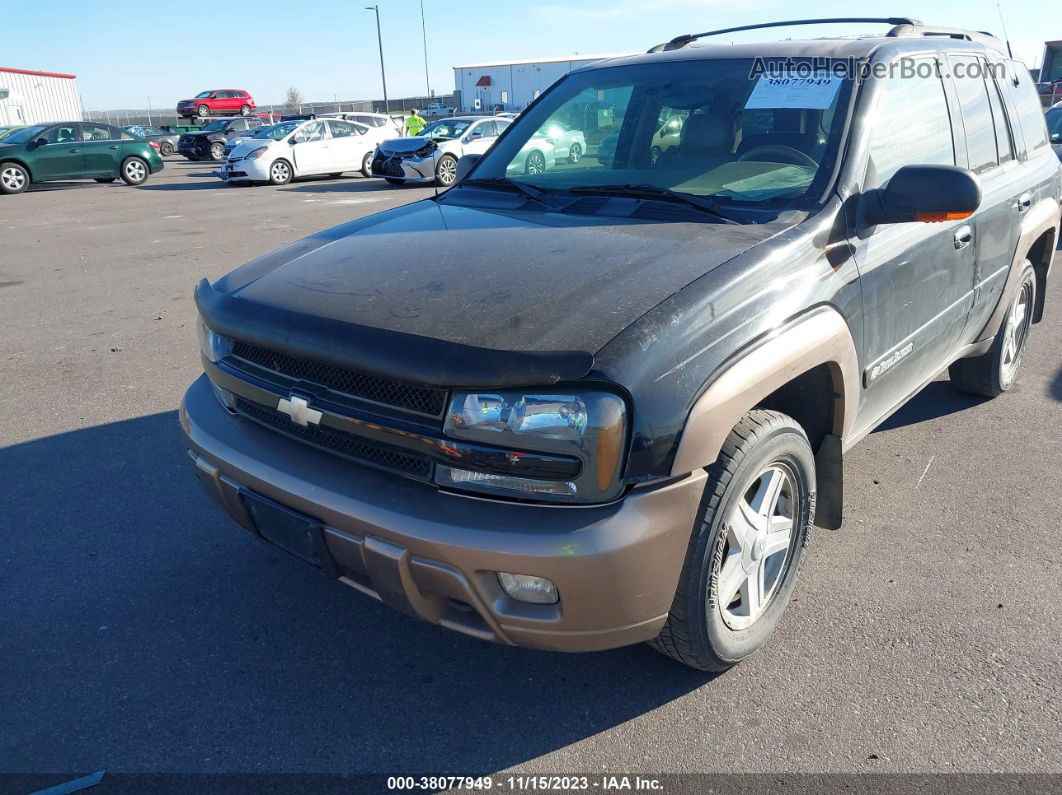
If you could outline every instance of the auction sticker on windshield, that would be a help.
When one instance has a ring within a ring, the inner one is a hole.
[[[830,107],[841,84],[841,77],[826,75],[815,77],[788,77],[761,75],[758,80],[745,105],[745,109],[769,109],[792,108],[825,110]]]

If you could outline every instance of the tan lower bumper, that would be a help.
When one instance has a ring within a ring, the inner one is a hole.
[[[190,387],[181,408],[181,422],[198,475],[210,495],[243,527],[258,535],[239,493],[243,488],[321,522],[325,550],[324,569],[345,584],[406,613],[482,639],[523,646],[564,651],[591,651],[636,643],[654,637],[666,620],[703,488],[704,471],[659,487],[638,489],[614,505],[581,508],[524,505],[452,495],[420,483],[357,466],[284,437],[230,414],[217,403],[204,377]],[[561,601],[553,606],[515,602],[502,591],[495,574],[500,571],[549,577],[557,586]]]

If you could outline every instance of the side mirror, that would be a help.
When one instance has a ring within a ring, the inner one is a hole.
[[[288,143],[291,145],[295,145],[299,142],[296,136],[293,135],[292,137],[288,139]]]
[[[456,177],[455,182],[460,182],[474,167],[483,156],[479,154],[469,154],[461,157],[458,161],[456,171]]]
[[[34,141],[35,146],[43,146],[48,144],[47,138],[41,137]]]
[[[903,167],[893,175],[884,189],[874,189],[864,194],[864,217],[869,225],[912,222],[938,222],[966,219],[978,209],[981,199],[981,189],[976,176],[964,168],[942,165],[914,165]]]

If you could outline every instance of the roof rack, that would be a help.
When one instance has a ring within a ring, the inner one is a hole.
[[[649,53],[681,49],[697,39],[736,32],[779,27],[826,24],[855,23],[887,24],[893,27],[884,35],[894,38],[921,37],[940,37],[971,41],[976,41],[999,50],[1003,52],[1003,43],[991,33],[971,31],[955,28],[927,26],[917,20],[903,17],[876,18],[870,17],[839,17],[782,21],[727,28],[694,34],[685,34],[650,49]]]
[[[668,42],[653,47],[647,52],[658,52],[679,49],[701,38],[720,35],[728,33],[768,28],[837,23],[876,23],[892,25],[892,31],[908,26],[912,28],[921,26],[921,22],[913,19],[901,17],[880,18],[866,17],[839,17],[782,21],[727,28],[695,34],[685,34],[674,38]]]

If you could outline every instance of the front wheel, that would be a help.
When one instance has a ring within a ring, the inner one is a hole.
[[[30,174],[21,164],[13,162],[0,163],[0,193],[11,195],[23,192],[30,186]]]
[[[121,164],[120,174],[121,178],[127,185],[136,186],[143,184],[147,179],[150,172],[147,162],[138,157],[129,157]]]
[[[448,154],[439,159],[436,169],[436,178],[437,184],[441,187],[447,188],[453,185],[456,180],[457,172],[457,159],[453,156]]]
[[[197,109],[197,115],[201,118],[209,116],[209,107],[205,105],[200,105]]]
[[[245,104],[240,107],[240,115],[245,117],[250,115],[250,107]]]
[[[544,172],[546,168],[545,156],[540,151],[532,151],[527,157],[525,164],[525,174],[532,175],[540,174]]]
[[[293,176],[292,166],[286,161],[281,159],[274,162],[271,166],[269,171],[270,183],[274,185],[283,185],[289,183]]]
[[[573,163],[578,163],[581,159],[583,152],[582,146],[576,142],[571,145],[568,155],[569,162]]]
[[[210,147],[210,158],[216,162],[221,162],[224,158],[224,144],[221,142],[213,142]]]
[[[1036,299],[1036,280],[1034,268],[1029,260],[1024,260],[1016,292],[1007,311],[1005,318],[988,352],[980,356],[956,360],[949,368],[949,377],[952,383],[959,391],[991,398],[1010,390],[1016,381],[1016,376],[1030,331]]]
[[[681,662],[703,671],[721,671],[737,664],[764,644],[779,622],[795,588],[814,516],[815,465],[813,452],[800,424],[780,412],[756,409],[747,413],[727,438],[716,462],[707,470],[709,475],[667,623],[650,645]]]

